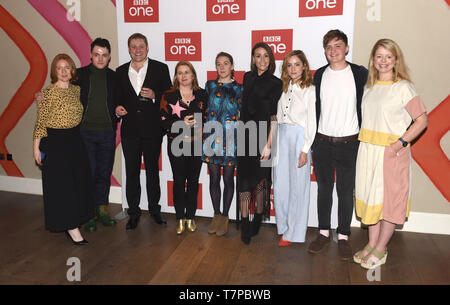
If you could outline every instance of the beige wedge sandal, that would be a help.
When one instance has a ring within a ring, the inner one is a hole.
[[[387,250],[384,252],[379,252],[378,250],[374,249],[373,249],[371,253],[367,256],[362,259],[361,263],[361,267],[365,268],[366,269],[372,269],[382,265],[386,263],[387,255],[388,254]],[[374,261],[372,257],[376,257],[379,261]]]
[[[368,255],[373,251],[373,249],[368,243],[364,248],[363,250],[357,252],[353,255],[353,259],[355,263],[360,264],[361,264],[362,259],[366,256],[363,254],[363,251],[366,251],[367,253],[366,257]]]

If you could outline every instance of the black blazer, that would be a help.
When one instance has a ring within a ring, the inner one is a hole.
[[[115,114],[115,110],[117,101],[117,85],[116,72],[107,67],[106,66],[107,84],[107,106],[109,114],[111,119],[112,127],[115,132],[117,125],[118,119]],[[92,64],[77,69],[78,80],[72,84],[80,86],[80,100],[82,104],[84,109],[83,116],[87,108],[89,92],[90,90],[90,68]]]
[[[167,64],[148,58],[148,66],[144,86],[152,89],[155,93],[155,103],[149,102],[140,102],[136,93],[131,83],[128,74],[129,68],[131,61],[120,66],[116,69],[118,81],[118,88],[119,96],[117,105],[123,106],[128,113],[122,117],[121,130],[121,137],[160,137],[163,133],[160,123],[160,117],[159,112],[161,96],[166,90],[170,89],[172,85]]]
[[[364,87],[366,83],[368,75],[368,70],[364,66],[360,66],[349,62],[347,62],[351,67],[355,82],[357,102],[357,113],[359,128],[361,125],[362,116],[361,113],[361,107],[362,99],[364,91]],[[329,65],[328,63],[327,65],[322,67],[318,69],[314,75],[314,83],[316,91],[316,117],[317,131],[318,127],[321,109],[321,105],[320,92],[322,77],[325,70]]]

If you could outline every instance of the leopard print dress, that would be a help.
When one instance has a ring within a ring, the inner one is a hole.
[[[46,229],[52,231],[63,231],[73,229],[93,218],[95,209],[93,197],[93,186],[89,160],[86,149],[80,134],[80,124],[83,113],[83,107],[80,101],[80,87],[71,84],[67,89],[60,88],[53,84],[43,90],[44,98],[38,105],[38,115],[34,130],[33,139],[40,138],[40,150],[45,153],[42,163],[42,175],[45,225]]]
[[[80,87],[70,84],[68,89],[59,88],[54,83],[43,90],[44,99],[38,103],[38,115],[34,130],[33,139],[47,137],[47,128],[63,129],[72,128],[78,125],[81,121],[83,113],[83,107],[80,101]]]

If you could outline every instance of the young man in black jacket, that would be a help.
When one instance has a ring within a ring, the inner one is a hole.
[[[315,241],[311,243],[308,249],[310,253],[320,253],[330,241],[330,228],[332,204],[332,195],[335,176],[338,199],[338,225],[337,229],[339,254],[342,260],[349,260],[352,256],[352,251],[348,241],[353,210],[353,194],[355,179],[356,158],[359,145],[358,137],[361,120],[361,105],[364,88],[368,73],[367,69],[346,61],[346,56],[349,50],[347,36],[341,30],[331,30],[324,36],[323,45],[328,64],[315,72],[314,79],[316,90],[316,117],[318,126],[315,140],[312,147],[314,168],[318,187],[317,206],[320,233]]]

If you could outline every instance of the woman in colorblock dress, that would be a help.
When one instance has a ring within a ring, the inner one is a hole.
[[[283,92],[278,104],[277,116],[278,130],[276,161],[273,168],[275,214],[278,234],[282,235],[278,246],[286,246],[293,242],[304,242],[307,229],[310,195],[311,156],[310,149],[316,133],[315,90],[307,59],[304,53],[299,50],[294,50],[285,57],[282,68]]]
[[[411,158],[410,143],[426,128],[428,121],[425,108],[409,77],[402,52],[397,44],[389,39],[380,39],[374,46],[371,53],[369,64],[369,75],[362,102],[362,124],[359,136],[360,144],[357,158],[355,191],[356,203],[356,213],[363,223],[369,226],[369,242],[364,249],[354,254],[354,261],[365,268],[374,268],[386,262],[387,254],[387,245],[392,236],[396,226],[404,223],[409,213],[411,174]]]

